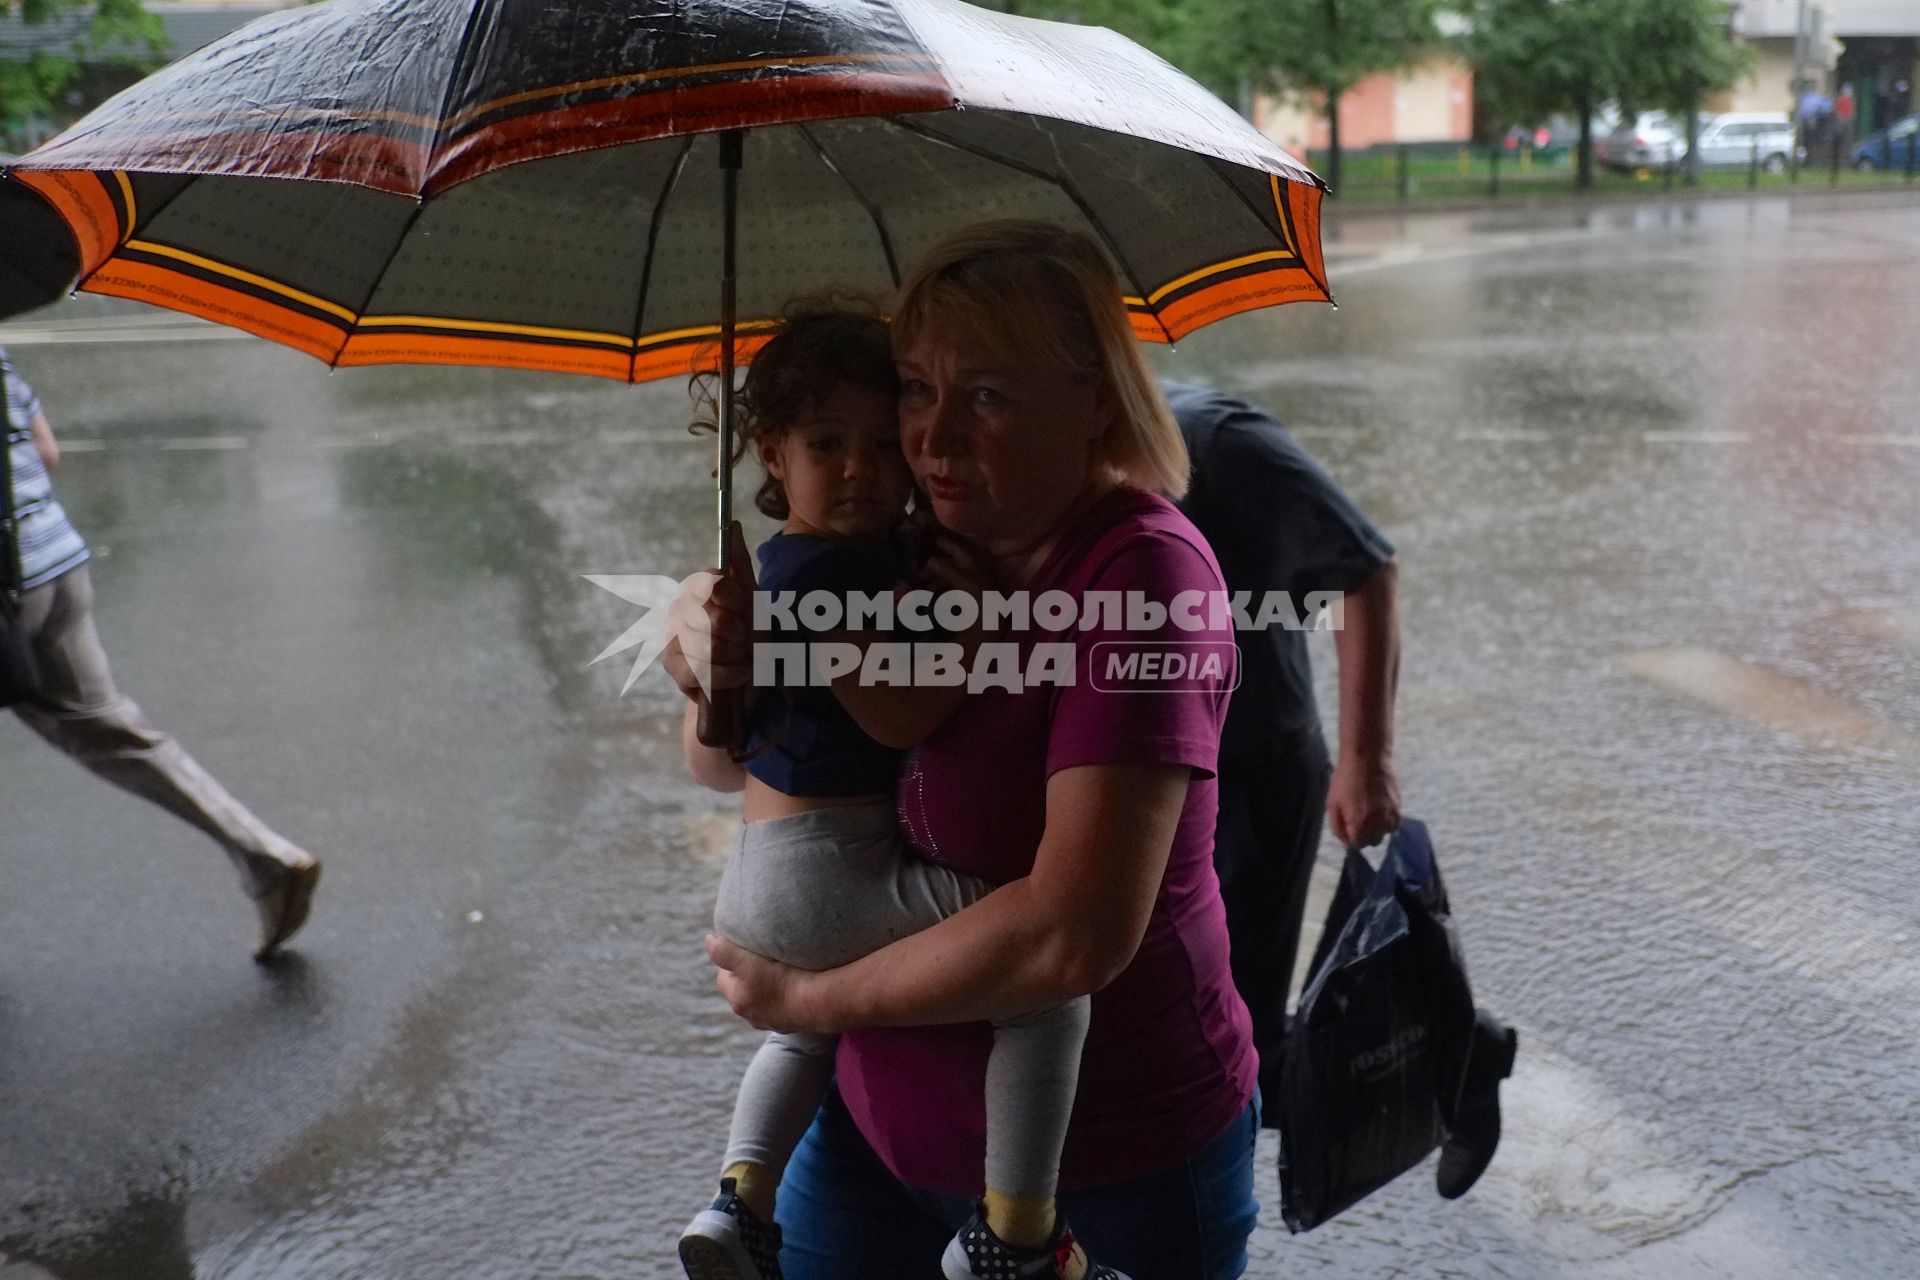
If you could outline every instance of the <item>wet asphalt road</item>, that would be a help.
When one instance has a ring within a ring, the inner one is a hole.
[[[85,299],[0,327],[68,445],[60,493],[94,545],[100,623],[121,684],[253,808],[329,863],[315,918],[282,966],[249,964],[253,918],[223,857],[194,832],[87,777],[8,718],[0,739],[0,1280],[672,1277],[671,1238],[705,1194],[738,1071],[756,1038],[726,1014],[698,949],[731,808],[678,778],[675,698],[658,672],[618,699],[623,670],[585,666],[634,612],[578,575],[691,571],[707,558],[704,446],[684,436],[684,391],[478,370],[377,369],[332,375],[301,356],[173,317]],[[1920,200],[1897,196],[1354,219],[1331,242],[1340,311],[1298,306],[1217,326],[1160,362],[1173,376],[1222,384],[1279,410],[1401,546],[1407,616],[1400,755],[1408,810],[1430,821],[1445,860],[1479,994],[1523,1031],[1502,1155],[1469,1199],[1443,1205],[1420,1170],[1310,1237],[1286,1238],[1266,1179],[1252,1275],[1905,1276],[1920,1245],[1920,678]]]

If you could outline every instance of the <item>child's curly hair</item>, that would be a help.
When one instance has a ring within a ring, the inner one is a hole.
[[[735,463],[761,441],[776,439],[815,411],[844,383],[897,396],[899,388],[888,326],[873,306],[841,298],[800,300],[784,308],[785,327],[756,353],[735,399]],[[689,427],[693,432],[717,432],[718,373],[708,372],[694,377],[691,390],[701,417]],[[768,474],[754,497],[757,510],[774,520],[786,520],[790,514],[782,482]]]

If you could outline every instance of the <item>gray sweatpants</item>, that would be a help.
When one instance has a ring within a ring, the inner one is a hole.
[[[892,804],[874,803],[829,808],[746,824],[722,877],[715,914],[716,930],[748,950],[812,971],[838,967],[952,915],[987,894],[994,886],[911,855],[898,834]],[[1089,999],[1083,997],[1034,1014],[997,1022],[986,1078],[986,1186],[1012,1196],[1047,1197],[1054,1194],[1088,1020]],[[837,1037],[802,1033],[771,1033],[750,1064],[739,1091],[723,1168],[746,1161],[780,1172],[810,1123],[830,1083]]]
[[[22,594],[20,623],[31,639],[43,686],[38,705],[17,704],[13,709],[22,721],[46,741],[102,778],[169,811],[215,839],[233,860],[249,893],[257,896],[275,881],[268,863],[304,862],[304,853],[261,821],[231,795],[173,739],[150,724],[136,704],[116,690],[93,618],[93,593],[88,568],[83,565]]]

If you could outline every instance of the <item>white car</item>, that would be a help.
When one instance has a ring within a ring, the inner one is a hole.
[[[1786,170],[1796,147],[1795,128],[1787,115],[1773,113],[1727,113],[1703,123],[1698,140],[1701,165],[1705,168],[1740,169],[1756,163],[1767,172],[1778,173]]]

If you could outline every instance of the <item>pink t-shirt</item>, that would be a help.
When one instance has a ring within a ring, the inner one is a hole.
[[[1000,883],[1028,875],[1045,825],[1045,784],[1054,771],[1078,766],[1125,763],[1180,764],[1193,771],[1166,872],[1141,946],[1128,968],[1095,998],[1063,1165],[1062,1188],[1096,1186],[1163,1169],[1200,1151],[1247,1108],[1257,1077],[1249,1017],[1231,982],[1225,916],[1211,859],[1217,804],[1213,774],[1234,666],[1231,627],[1189,631],[1169,619],[1157,633],[1121,630],[1104,614],[1060,634],[1031,629],[1021,643],[1073,641],[1076,665],[1074,685],[982,690],[906,761],[897,794],[902,831],[925,857]],[[974,1025],[855,1031],[842,1036],[837,1061],[839,1087],[860,1130],[897,1177],[913,1188],[977,1196],[985,1161],[984,1076],[992,1028]],[[1225,590],[1207,543],[1171,503],[1155,495],[1125,489],[1094,507],[1071,528],[1028,588],[1033,597],[1057,588],[1082,601],[1088,592],[1131,592],[1169,606],[1181,592]],[[1116,648],[1195,656],[1224,655],[1205,676],[1128,681],[1111,658]]]

